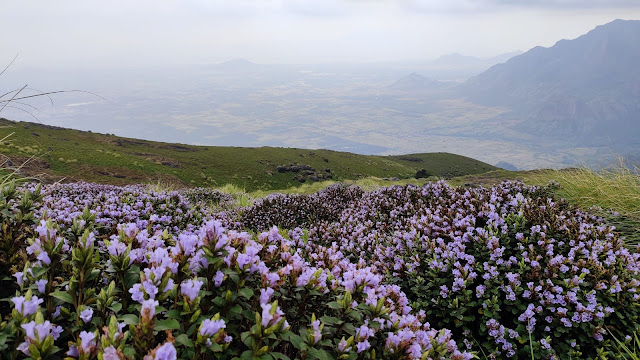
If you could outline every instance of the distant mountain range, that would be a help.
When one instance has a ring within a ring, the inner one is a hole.
[[[459,54],[460,53],[453,53],[444,55],[434,60],[429,62],[429,65],[433,67],[446,68],[482,68],[486,69],[496,64],[502,63],[518,55],[523,54],[523,51],[514,51],[487,58],[483,58]]]
[[[621,150],[640,143],[640,20],[617,20],[601,26],[574,40],[560,40],[551,48],[536,47],[503,63],[494,66],[460,86],[459,90],[477,104],[507,106],[513,111],[500,116],[505,120],[510,120],[512,129],[580,146],[598,146],[612,144]]]

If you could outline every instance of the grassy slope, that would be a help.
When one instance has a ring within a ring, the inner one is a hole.
[[[548,170],[529,172],[525,175],[525,181],[532,184],[542,185],[552,181],[558,182],[561,187],[556,191],[557,195],[584,209],[588,209],[593,206],[600,207],[602,211],[594,210],[597,214],[606,218],[608,222],[616,227],[626,239],[626,243],[635,245],[640,244],[640,176],[639,169],[632,170],[619,166],[612,169],[596,172],[583,168],[578,168],[559,170]]]
[[[430,175],[446,177],[481,173],[496,169],[491,165],[469,158],[445,153],[423,154],[414,154],[402,156],[370,156],[327,150],[313,150],[269,147],[255,148],[194,146],[147,141],[48,126],[31,123],[0,120],[0,139],[11,132],[15,134],[0,144],[0,153],[10,157],[16,165],[33,155],[38,156],[24,170],[31,173],[43,172],[52,177],[65,177],[70,180],[81,180],[105,183],[122,184],[160,181],[196,186],[219,186],[230,183],[250,191],[284,189],[299,185],[293,172],[280,173],[275,168],[292,164],[307,165],[315,168],[317,174],[327,175],[326,169],[330,169],[334,180],[356,179],[363,177],[388,177],[409,178],[414,176],[417,170],[425,168]]]

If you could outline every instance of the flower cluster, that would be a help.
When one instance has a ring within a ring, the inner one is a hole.
[[[157,193],[141,186],[118,187],[83,183],[43,186],[41,207],[10,199],[2,216],[20,217],[21,207],[36,214],[31,222],[4,221],[8,231],[19,225],[24,260],[12,269],[13,286],[8,288],[13,307],[3,311],[0,348],[46,358],[60,352],[79,359],[174,358],[191,359],[278,356],[293,358],[325,358],[468,359],[481,352],[492,358],[528,357],[532,352],[548,358],[593,358],[606,349],[609,332],[622,337],[639,325],[640,256],[627,248],[614,229],[601,219],[548,196],[547,190],[510,181],[491,188],[452,188],[440,181],[422,186],[394,186],[364,193],[360,188],[337,185],[311,195],[271,195],[246,208],[227,208],[230,198],[208,190]],[[25,194],[40,193],[34,185],[26,184]]]
[[[374,273],[388,275],[382,282],[399,284],[414,308],[425,310],[430,324],[451,329],[459,340],[471,335],[476,341],[470,349],[500,356],[513,357],[519,354],[526,356],[532,350],[553,357],[596,356],[608,329],[622,334],[637,327],[640,267],[640,255],[629,250],[614,229],[595,216],[545,196],[546,189],[526,186],[517,182],[507,182],[489,189],[451,188],[441,182],[418,187],[389,187],[369,193],[344,211],[338,222],[317,224],[309,230],[308,243],[327,246],[351,261],[363,261],[370,265]]]
[[[299,228],[284,229],[270,226],[257,235],[242,230],[242,222],[228,221],[245,213],[245,208],[232,211],[207,206],[206,200],[178,193],[155,193],[143,187],[122,187],[77,183],[43,187],[43,206],[35,212],[44,219],[33,224],[34,235],[23,245],[29,256],[14,277],[19,286],[12,298],[14,305],[11,315],[2,313],[10,322],[3,323],[1,331],[12,335],[0,345],[36,357],[49,358],[62,354],[81,359],[110,359],[143,358],[148,359],[261,357],[267,354],[282,354],[273,356],[335,358],[343,355],[365,357],[469,359],[472,355],[458,349],[449,331],[432,329],[425,312],[416,315],[400,286],[386,282],[380,266],[353,257],[336,243],[324,244],[307,237],[306,231]],[[331,223],[365,194],[359,189],[339,186],[313,196],[318,205],[314,216],[308,215],[302,224]],[[340,203],[333,209],[332,196]]]

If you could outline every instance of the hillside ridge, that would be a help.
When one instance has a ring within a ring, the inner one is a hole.
[[[0,138],[14,133],[0,145],[0,153],[4,158],[5,166],[16,167],[29,160],[20,172],[28,176],[40,175],[46,181],[56,181],[62,179],[66,181],[84,181],[122,185],[149,182],[166,182],[184,186],[200,186],[215,187],[232,183],[248,190],[275,190],[288,188],[297,184],[329,180],[353,180],[366,177],[393,178],[406,178],[435,176],[447,178],[457,176],[482,173],[497,169],[492,165],[467,157],[445,153],[425,153],[390,156],[362,155],[331,150],[265,147],[256,148],[242,147],[202,146],[150,141],[70,129],[41,124],[0,119]]]

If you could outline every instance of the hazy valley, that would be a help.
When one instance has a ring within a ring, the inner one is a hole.
[[[640,112],[638,89],[639,73],[634,65],[639,58],[635,39],[639,38],[640,28],[637,21],[618,21],[601,27],[576,40],[563,40],[551,48],[535,48],[523,54],[515,53],[488,59],[481,59],[454,54],[431,61],[361,64],[263,65],[244,60],[233,60],[222,64],[161,68],[106,69],[102,71],[70,69],[53,72],[24,69],[6,73],[3,81],[9,88],[38,83],[38,90],[81,89],[100,95],[104,99],[82,92],[55,95],[52,108],[46,99],[39,99],[37,106],[44,111],[32,111],[41,123],[159,141],[221,146],[321,148],[365,154],[387,155],[426,152],[448,152],[472,157],[492,164],[523,169],[605,163],[616,155],[631,155],[639,149],[637,117]],[[27,115],[17,110],[5,109],[4,117],[24,119]],[[598,55],[591,56],[594,48],[599,49]],[[593,62],[579,61],[590,56]]]

